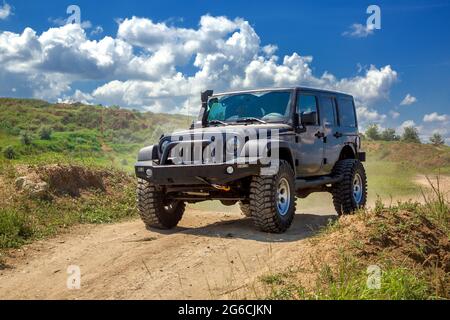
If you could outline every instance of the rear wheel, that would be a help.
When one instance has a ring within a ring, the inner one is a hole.
[[[364,167],[359,160],[351,159],[345,159],[347,160],[342,160],[337,163],[334,169],[334,174],[342,177],[342,181],[334,185],[332,189],[333,202],[335,207],[336,212],[340,215],[353,213],[360,208],[362,208],[366,205],[367,197],[367,179]]]
[[[145,224],[147,228],[153,227],[161,229],[170,229],[175,227],[182,218],[185,208],[185,203],[181,201],[169,200],[164,200],[164,193],[148,182],[142,179],[138,179],[137,198],[139,214],[142,220]]]
[[[272,233],[282,233],[286,231],[292,223],[295,213],[295,194],[294,173],[292,168],[287,161],[281,160],[279,170],[277,174],[273,176],[253,176],[250,187],[250,212],[255,225],[259,230]]]

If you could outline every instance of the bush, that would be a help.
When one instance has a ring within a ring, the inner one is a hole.
[[[404,128],[404,132],[402,136],[402,141],[406,142],[417,143],[421,143],[421,140],[420,140],[417,128],[410,126],[411,127],[406,127]]]
[[[27,132],[23,132],[21,135],[21,140],[22,144],[26,145],[28,145],[26,146],[31,145],[32,141],[32,139],[31,135]]]
[[[434,133],[433,136],[429,139],[431,143],[435,146],[439,146],[444,144],[445,142],[442,136],[438,133]]]
[[[42,127],[39,132],[39,135],[42,140],[51,140],[52,130],[50,127]]]
[[[396,133],[395,129],[389,128],[383,131],[380,136],[380,139],[384,141],[396,141],[400,140],[400,138]]]
[[[0,248],[16,248],[25,243],[33,234],[33,230],[30,223],[29,219],[23,214],[17,212],[13,210],[6,210],[0,209]]]
[[[4,157],[11,160],[16,158],[17,157],[17,153],[16,152],[12,146],[7,146],[3,152]]]

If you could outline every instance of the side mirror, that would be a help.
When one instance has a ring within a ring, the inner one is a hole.
[[[301,117],[301,123],[303,126],[316,125],[317,123],[317,112],[305,112],[307,113],[302,113],[300,117]]]

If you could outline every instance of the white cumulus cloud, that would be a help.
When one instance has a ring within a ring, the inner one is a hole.
[[[0,5],[0,20],[4,20],[8,18],[12,13],[12,9],[10,5],[8,3],[4,2],[3,5]]]
[[[396,111],[392,110],[390,111],[389,112],[390,116],[391,114],[392,119],[397,119],[400,115],[400,113]]]
[[[343,36],[351,37],[356,38],[365,38],[374,33],[374,27],[371,25],[364,25],[357,23],[355,23],[350,26],[348,30],[342,33]]]
[[[9,95],[14,87],[16,96],[30,96],[53,100],[76,100],[109,105],[116,104],[126,107],[163,112],[185,112],[198,109],[199,92],[208,88],[222,91],[246,88],[293,86],[301,85],[332,89],[347,92],[355,96],[362,121],[383,122],[387,115],[377,113],[375,102],[388,98],[393,84],[398,80],[397,72],[389,65],[378,67],[372,65],[357,77],[338,78],[329,71],[317,76],[313,70],[313,57],[295,52],[278,57],[276,44],[264,44],[249,22],[241,18],[231,19],[221,16],[217,17],[205,15],[200,20],[197,28],[183,28],[145,18],[133,17],[119,20],[116,37],[106,36],[97,40],[91,40],[88,32],[81,26],[73,24],[51,28],[40,34],[28,27],[22,33],[0,32],[0,62],[3,67],[0,71],[0,95]],[[91,92],[82,92],[76,86],[80,81],[98,84]]]
[[[413,103],[417,102],[417,98],[408,93],[405,97],[401,102],[400,105],[404,106],[413,104]]]
[[[423,119],[424,122],[444,122],[449,120],[450,118],[448,115],[444,114],[441,115],[436,112],[434,112],[430,114],[426,114]]]

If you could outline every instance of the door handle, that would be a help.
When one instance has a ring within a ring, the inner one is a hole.
[[[322,132],[318,131],[315,135],[316,137],[320,139],[320,138],[324,138],[325,136],[326,135]]]
[[[344,135],[342,133],[338,132],[336,132],[333,136],[336,138],[340,138]]]

